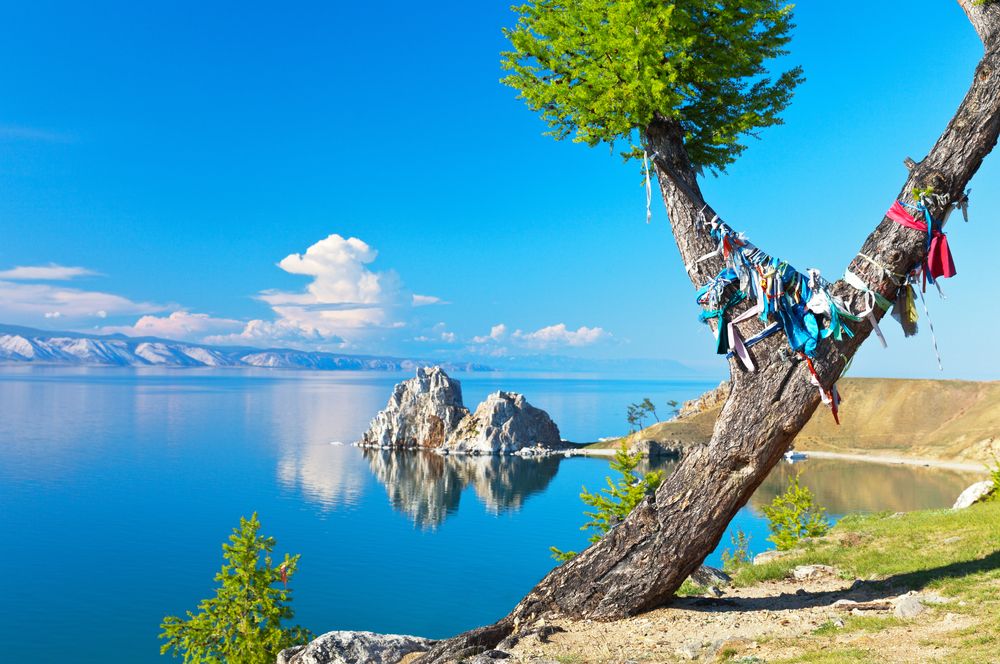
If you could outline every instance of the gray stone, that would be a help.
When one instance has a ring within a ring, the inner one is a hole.
[[[674,457],[679,455],[678,445],[672,448],[657,440],[642,439],[633,442],[629,444],[629,451],[633,453],[638,453],[644,456],[652,458],[665,457]]]
[[[684,659],[691,660],[696,660],[700,656],[701,650],[701,643],[689,642],[684,644],[675,650],[675,654]]]
[[[558,428],[546,412],[531,405],[522,394],[499,391],[489,395],[478,407],[473,414],[465,417],[445,443],[445,447],[451,451],[472,454],[509,454],[532,450],[537,453],[566,448],[566,444],[562,442]]]
[[[427,651],[434,645],[434,641],[414,636],[377,634],[371,632],[349,631],[332,631],[319,636],[307,645],[287,649],[280,652],[277,659],[277,664],[356,664],[362,662],[369,664],[396,664],[408,654]]]
[[[770,551],[766,551],[756,555],[753,560],[753,565],[760,565],[772,562],[786,555],[784,551],[772,550]]]
[[[533,406],[520,394],[499,391],[491,395],[471,413],[463,404],[460,382],[452,379],[439,367],[419,368],[415,377],[397,384],[386,407],[376,415],[358,443],[362,447],[386,449],[407,448],[430,448],[442,454],[518,454],[524,456],[546,455],[570,448],[561,438],[558,428],[546,412]]]
[[[797,580],[804,580],[826,576],[834,576],[838,573],[835,568],[825,565],[818,565],[810,565],[798,566],[792,570],[792,576]]]
[[[439,367],[417,368],[416,377],[397,384],[385,409],[377,414],[358,444],[365,447],[418,448],[436,448],[442,446],[458,425],[469,414],[463,403],[460,383],[452,379]]]
[[[967,508],[976,503],[984,500],[994,491],[994,483],[988,479],[974,484],[965,489],[960,495],[953,506],[953,509],[962,509]]]
[[[723,571],[713,567],[702,565],[690,576],[690,580],[697,585],[704,587],[718,586],[723,587],[728,586],[732,584],[732,578]]]
[[[906,595],[899,598],[895,604],[894,611],[894,615],[899,618],[906,619],[911,619],[924,612],[926,608],[917,596],[913,595]]]

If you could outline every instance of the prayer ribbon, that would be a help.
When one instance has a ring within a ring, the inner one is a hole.
[[[928,234],[926,263],[927,271],[932,282],[938,278],[948,278],[953,276],[957,273],[946,235],[934,226],[931,216],[925,205],[921,202],[919,209],[925,214],[926,223],[917,220],[907,212],[899,201],[894,201],[887,214],[889,218],[905,227],[924,232]]]
[[[652,191],[649,170],[649,164],[648,153],[644,150],[643,157],[643,161],[645,176],[646,204],[646,223],[649,224],[652,216],[651,209]]]

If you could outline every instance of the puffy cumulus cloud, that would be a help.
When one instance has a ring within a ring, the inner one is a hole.
[[[304,327],[298,323],[286,320],[267,321],[261,320],[251,320],[245,324],[241,331],[223,335],[212,335],[205,338],[204,343],[215,344],[265,346],[281,344],[294,347],[324,349],[341,349],[347,347],[347,342],[342,336],[323,334],[314,328]]]
[[[605,339],[611,335],[602,328],[581,326],[576,330],[569,330],[565,324],[561,323],[542,328],[533,332],[526,333],[516,329],[512,337],[528,347],[537,348],[548,348],[562,346],[578,347],[591,345]]]
[[[69,323],[84,323],[109,316],[142,314],[163,311],[163,306],[145,302],[136,302],[121,296],[105,292],[84,290],[44,283],[28,283],[20,281],[0,280],[0,319],[5,322],[32,325],[48,319],[60,319]]]
[[[384,339],[388,332],[406,327],[410,324],[408,312],[415,307],[444,303],[435,296],[409,294],[394,271],[374,271],[371,266],[379,255],[375,249],[359,238],[332,234],[310,246],[304,253],[291,254],[280,261],[277,265],[287,273],[311,277],[310,281],[302,291],[267,290],[258,294],[258,299],[270,305],[275,317],[273,321],[251,320],[240,333],[212,337],[214,342],[267,344],[280,342],[301,345],[333,344],[340,348],[362,348],[374,338]]]
[[[97,273],[87,268],[71,266],[65,266],[52,263],[44,266],[17,266],[13,268],[0,271],[0,280],[11,280],[57,281],[73,279],[79,277],[96,275]]]
[[[503,324],[494,325],[488,335],[477,336],[472,339],[473,343],[494,350],[503,349],[502,344],[508,344],[519,347],[540,350],[545,350],[563,347],[579,347],[588,346],[610,338],[611,334],[602,328],[582,326],[574,330],[569,329],[563,322],[528,332],[517,329],[508,335],[508,327]]]
[[[506,325],[501,323],[502,324],[493,325],[488,335],[473,337],[473,342],[479,344],[487,343],[491,341],[499,341],[503,339],[506,334]]]
[[[238,320],[222,318],[216,318],[206,314],[175,311],[166,316],[144,315],[132,326],[106,326],[102,329],[106,332],[118,332],[131,336],[150,336],[181,340],[202,340],[206,335],[237,331],[244,327],[244,323]],[[101,311],[96,314],[101,318]]]

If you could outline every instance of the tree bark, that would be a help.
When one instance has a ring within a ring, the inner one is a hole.
[[[752,348],[758,369],[751,374],[731,359],[731,393],[717,421],[710,443],[687,454],[672,475],[619,525],[574,559],[551,571],[503,620],[444,641],[417,661],[421,664],[435,664],[459,659],[515,638],[542,616],[554,615],[612,621],[668,603],[678,587],[718,545],[732,517],[743,507],[817,408],[820,398],[804,363],[786,363],[775,358],[777,350],[788,342],[778,333]],[[936,198],[931,210],[936,219],[950,203],[960,200],[969,181],[996,143],[1000,129],[1000,3],[958,0],[985,45],[985,53],[975,71],[971,88],[941,137],[923,161],[913,167],[896,198],[909,199],[915,188],[933,187]],[[700,210],[713,217],[698,188],[697,174],[686,155],[681,128],[675,123],[657,117],[644,134],[653,159],[676,243],[693,284],[699,286],[715,276],[722,267],[721,260],[695,261],[716,248],[706,232],[696,225]],[[883,217],[859,250],[896,274],[904,274],[925,258],[926,236]],[[820,342],[813,364],[825,388],[831,387],[873,329],[867,321],[852,325],[855,335],[838,343],[831,338]],[[849,267],[873,289],[892,301],[899,287],[878,268],[856,257]],[[830,291],[857,311],[864,308],[864,294],[838,280]]]

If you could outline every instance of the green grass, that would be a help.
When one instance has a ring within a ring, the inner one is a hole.
[[[1000,646],[1000,502],[991,501],[963,510],[935,510],[893,515],[887,513],[844,517],[829,535],[807,542],[787,555],[762,566],[743,565],[733,573],[734,583],[740,587],[787,576],[796,565],[821,564],[835,566],[845,578],[866,580],[876,589],[884,589],[889,596],[912,590],[935,593],[952,600],[940,607],[932,606],[917,621],[938,621],[947,611],[975,621],[972,627],[950,631],[927,632],[920,644],[942,651],[941,662],[994,662]],[[909,623],[890,616],[844,616],[844,627],[837,628],[832,622],[822,625],[808,638],[788,642],[789,652],[805,650],[794,658],[780,661],[821,663],[885,661],[884,653],[844,647],[836,641],[846,633],[876,634],[892,630],[907,630]],[[915,628],[911,639],[921,638]]]

